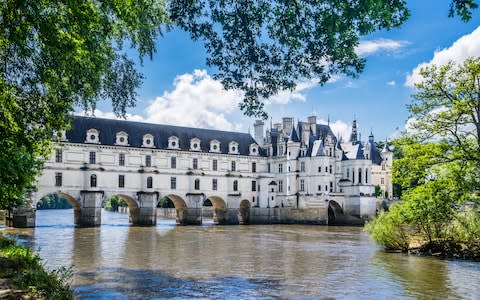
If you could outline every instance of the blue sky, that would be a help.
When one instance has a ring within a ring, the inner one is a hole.
[[[464,23],[458,17],[448,18],[449,0],[412,0],[407,2],[412,15],[402,27],[389,31],[380,31],[362,38],[358,53],[367,58],[365,71],[356,79],[341,77],[336,78],[324,86],[314,85],[308,82],[302,83],[294,93],[284,93],[270,100],[265,109],[275,122],[280,122],[282,115],[304,120],[314,112],[320,120],[326,121],[329,115],[334,132],[346,136],[353,117],[357,119],[364,140],[372,129],[377,141],[394,136],[404,129],[408,114],[405,105],[409,102],[413,89],[407,85],[407,78],[420,64],[429,62],[444,63],[448,60],[462,61],[467,56],[480,56],[480,27],[480,11],[476,10],[471,21]],[[157,40],[157,51],[152,60],[145,60],[144,65],[139,68],[146,78],[138,91],[137,107],[129,109],[129,119],[177,125],[212,128],[247,132],[255,120],[243,116],[237,107],[237,101],[242,98],[237,92],[225,92],[219,83],[210,78],[214,71],[206,67],[205,60],[205,52],[201,43],[193,43],[186,34],[178,30],[173,30]],[[96,117],[112,117],[111,106],[107,103],[99,103]],[[408,82],[413,82],[417,79],[413,75]]]

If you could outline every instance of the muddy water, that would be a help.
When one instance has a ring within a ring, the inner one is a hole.
[[[92,228],[77,228],[73,226],[73,210],[47,210],[37,212],[37,227],[33,229],[2,229],[6,233],[15,236],[23,243],[37,250],[49,269],[72,266],[75,273],[72,284],[78,298],[123,299],[199,298],[210,299],[289,299],[293,298],[312,299],[324,298],[357,299],[480,299],[480,264],[461,261],[448,261],[386,253],[373,244],[361,228],[293,225],[255,226],[176,226],[172,220],[159,220],[157,227],[130,227],[126,215],[102,211],[102,227]]]

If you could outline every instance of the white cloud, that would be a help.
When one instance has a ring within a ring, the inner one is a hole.
[[[330,122],[330,126],[333,132],[337,138],[342,138],[344,143],[350,139],[351,129],[351,125],[341,120],[337,120],[334,122]],[[326,124],[329,122],[326,120],[320,119],[319,122],[321,124]]]
[[[410,44],[406,41],[400,41],[388,39],[385,39],[381,39],[371,40],[367,40],[361,41],[359,45],[355,48],[357,55],[362,56],[368,56],[377,52],[384,51],[394,51],[404,47]]]
[[[396,83],[393,79],[392,81],[388,81],[386,84],[390,86],[395,86],[396,84]]]
[[[177,76],[174,81],[174,86],[173,90],[165,92],[150,103],[146,109],[147,118],[146,122],[160,123],[192,127],[208,128],[212,128],[224,130],[238,130],[242,125],[232,123],[228,119],[227,115],[238,109],[238,104],[242,99],[241,93],[234,91],[229,91],[225,90],[220,82],[215,80],[204,70],[194,70],[193,73],[188,73]]]
[[[421,68],[425,67],[430,64],[443,65],[451,61],[458,63],[464,62],[466,58],[477,56],[480,56],[480,26],[471,33],[463,36],[456,41],[449,47],[435,52],[432,59],[428,62],[424,62],[418,65],[414,69],[411,73],[407,75],[405,85],[413,88],[415,83],[421,82],[422,78],[419,73]]]
[[[145,120],[142,116],[138,115],[126,114],[125,118],[118,117],[112,112],[104,112],[98,109],[95,109],[93,113],[92,112],[78,111],[75,112],[76,115],[87,116],[94,116],[99,118],[114,119],[124,120],[125,119],[131,121],[145,121]]]
[[[278,94],[271,97],[264,102],[267,104],[286,104],[292,101],[297,101],[306,102],[306,96],[302,92],[312,88],[318,85],[318,80],[313,79],[307,81],[299,82],[296,86],[296,88],[292,91],[287,90],[281,91]]]

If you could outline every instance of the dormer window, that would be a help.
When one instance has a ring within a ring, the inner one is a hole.
[[[169,137],[168,142],[168,148],[171,149],[179,149],[179,141],[178,137],[174,136],[170,136],[172,137]]]
[[[250,155],[259,155],[259,152],[258,145],[253,143],[253,144],[250,145]]]
[[[143,140],[142,147],[147,147],[151,148],[154,147],[154,139],[153,135],[149,134],[145,134],[143,137]]]
[[[89,129],[86,133],[86,138],[85,143],[100,143],[99,140],[99,132],[97,129],[91,128],[93,129]]]
[[[220,151],[220,142],[217,140],[214,140],[210,141],[210,152],[214,152],[219,153]]]
[[[193,151],[200,151],[201,149],[200,145],[201,143],[200,139],[196,138],[194,138],[190,140],[190,150]]]
[[[115,145],[126,146],[128,146],[128,134],[126,132],[122,131],[121,131],[116,134],[116,140]]]
[[[238,154],[239,152],[238,153],[238,148],[239,144],[237,142],[233,141],[229,143],[229,154]]]

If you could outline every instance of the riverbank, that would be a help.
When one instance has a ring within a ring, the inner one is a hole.
[[[440,241],[434,241],[430,242],[426,241],[422,243],[415,241],[414,243],[410,243],[410,246],[407,253],[420,256],[428,256],[451,259],[456,259],[469,260],[477,262],[480,262],[480,244],[472,244],[468,245],[456,242],[452,240],[444,240]]]
[[[14,240],[5,237],[0,234],[0,299],[73,299],[73,294],[69,286],[68,281],[71,276],[70,270],[66,269],[60,269],[55,271],[49,272],[45,270],[40,258],[29,249],[25,247],[17,245]]]

